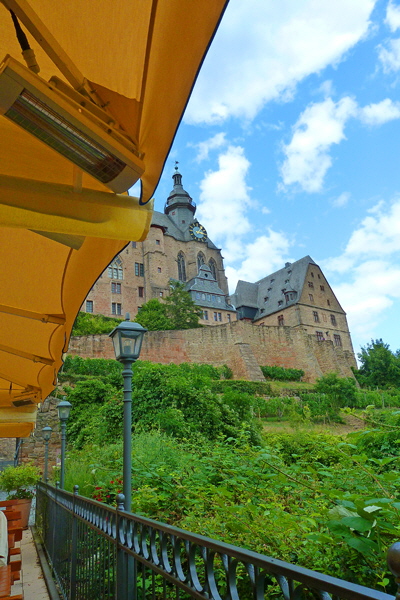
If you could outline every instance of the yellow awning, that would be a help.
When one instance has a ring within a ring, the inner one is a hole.
[[[83,89],[110,113],[124,135],[128,135],[143,156],[144,169],[141,200],[111,193],[104,185],[86,173],[81,173],[66,159],[5,117],[0,117],[0,437],[25,437],[34,427],[36,405],[53,390],[75,317],[85,297],[100,274],[128,241],[145,239],[150,225],[152,212],[151,197],[158,182],[164,163],[202,61],[226,5],[226,0],[98,0],[94,3],[72,0],[60,4],[47,0],[0,0],[0,62],[7,54],[24,64],[10,12],[14,12],[35,52],[41,78],[47,81],[54,75],[76,90]]]

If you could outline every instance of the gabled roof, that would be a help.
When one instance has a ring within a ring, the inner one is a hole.
[[[308,267],[311,264],[317,266],[310,256],[308,255],[293,263],[286,263],[285,267],[263,278],[255,283],[251,283],[239,281],[232,300],[236,307],[246,306],[255,308],[259,308],[253,320],[255,320],[278,311],[285,307],[295,304],[299,299],[302,292]],[[291,292],[291,296],[286,299],[285,295]]]

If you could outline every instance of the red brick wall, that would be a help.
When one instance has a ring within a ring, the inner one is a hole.
[[[246,344],[246,354],[252,353],[258,365],[276,365],[304,369],[307,380],[313,381],[324,373],[335,371],[344,376],[352,376],[351,366],[356,366],[354,355],[350,352],[334,346],[331,341],[317,342],[315,336],[299,330],[288,327],[265,327],[241,321],[216,327],[177,331],[148,332],[145,336],[140,359],[166,364],[186,362],[207,363],[218,365],[226,364],[232,369],[235,378],[247,378],[254,379],[254,374],[250,373],[243,356],[243,348]],[[71,337],[69,353],[87,357],[114,358],[114,354],[111,339],[106,336],[89,336],[85,337]]]

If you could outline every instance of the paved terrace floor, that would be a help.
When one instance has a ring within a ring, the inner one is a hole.
[[[23,594],[24,600],[51,600],[47,590],[35,545],[33,541],[31,530],[28,529],[23,532],[23,538],[21,542],[21,558],[22,562],[21,579],[14,584],[11,589],[11,595]],[[11,558],[19,558],[17,555]]]

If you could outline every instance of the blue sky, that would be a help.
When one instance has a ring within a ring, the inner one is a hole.
[[[377,0],[231,0],[202,69],[155,195],[157,210],[161,210],[172,187],[173,162],[178,159],[184,186],[198,205],[197,217],[206,228],[211,239],[222,249],[231,292],[239,279],[255,281],[308,253],[322,268],[347,314],[356,352],[373,338],[382,337],[394,351],[400,347],[400,100],[400,3]]]

